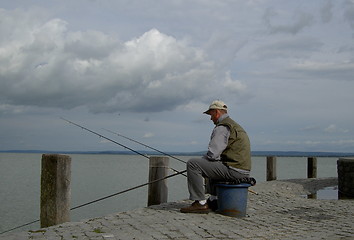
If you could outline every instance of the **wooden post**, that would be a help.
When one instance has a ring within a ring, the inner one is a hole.
[[[40,219],[41,227],[47,227],[70,221],[70,205],[71,191],[70,187],[71,175],[71,157],[65,155],[51,154],[43,154],[42,157],[41,182],[40,212]]]
[[[267,181],[277,180],[275,179],[277,179],[276,168],[276,157],[274,156],[268,156],[267,159]]]
[[[161,204],[162,203],[166,203],[168,194],[167,179],[163,179],[165,180],[158,181],[154,183],[149,184],[148,191],[148,206]],[[168,173],[169,158],[167,157],[156,156],[154,157],[150,157],[149,164],[149,182],[166,177]]]
[[[344,158],[339,158],[337,161],[338,184],[338,198],[341,199],[354,199],[354,158],[350,158],[346,157]]]
[[[309,178],[316,178],[317,176],[317,158],[315,157],[308,157],[308,161],[307,176]]]

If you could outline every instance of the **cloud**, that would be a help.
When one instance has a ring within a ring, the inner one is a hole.
[[[354,59],[353,34],[354,0],[296,1],[263,0],[209,1],[156,1],[155,5],[146,1],[71,1],[63,5],[61,1],[15,1],[5,0],[0,11],[0,119],[5,131],[3,138],[7,143],[0,144],[3,149],[21,148],[20,139],[11,138],[12,133],[25,132],[34,135],[60,135],[63,131],[58,123],[53,129],[53,119],[60,115],[84,123],[93,128],[107,127],[111,129],[118,128],[134,138],[140,138],[146,133],[158,134],[159,138],[149,138],[154,144],[174,150],[178,148],[192,149],[197,148],[203,149],[207,142],[211,122],[207,116],[201,114],[214,99],[221,99],[231,106],[230,113],[249,131],[253,148],[296,150],[309,149],[351,150],[349,135],[353,112],[347,103],[353,102]],[[92,145],[88,138],[80,140],[74,137],[64,136],[63,145],[53,143],[49,148],[81,148],[87,143],[91,149],[98,145],[96,140]],[[37,140],[29,136],[25,144],[39,146],[48,144],[42,136]],[[335,145],[328,141],[348,141],[347,145]],[[269,140],[269,145],[262,144],[262,138]],[[191,146],[190,141],[196,141],[198,145]]]
[[[329,133],[347,133],[350,131],[348,130],[337,127],[335,124],[332,124],[330,125],[324,129],[324,132]]]
[[[337,130],[337,129],[336,125],[332,124],[323,130],[326,132],[331,133],[338,131]]]
[[[23,113],[27,111],[27,107],[23,106],[15,106],[15,107],[11,105],[7,104],[0,104],[0,115],[3,114],[19,114]]]
[[[214,63],[207,58],[203,50],[190,46],[184,41],[162,33],[156,29],[152,29],[139,36],[128,41],[122,42],[102,32],[89,30],[73,32],[68,30],[68,23],[60,19],[56,19],[29,21],[23,21],[19,12],[1,10],[6,16],[6,21],[0,21],[2,44],[0,51],[0,77],[1,81],[0,98],[1,103],[11,105],[50,107],[69,109],[85,105],[91,112],[146,111],[158,111],[171,110],[183,104],[189,103],[195,99],[201,99],[213,91],[225,81],[225,85],[231,85],[230,79],[218,77],[223,74],[216,68]],[[18,28],[22,30],[13,35],[12,30]],[[25,15],[31,20],[30,13],[21,13]],[[13,28],[6,27],[10,23]]]
[[[345,9],[344,16],[345,20],[347,20],[353,30],[354,28],[354,1],[352,0],[346,0],[345,3]]]
[[[143,137],[144,138],[150,138],[154,136],[154,134],[150,132],[146,133],[145,133]]]
[[[322,22],[326,23],[330,22],[333,16],[332,9],[333,9],[333,5],[331,1],[327,1],[320,10],[320,14],[321,16]]]
[[[305,28],[311,26],[314,22],[314,18],[312,14],[304,12],[299,12],[295,11],[293,18],[289,18],[289,13],[284,11],[277,11],[272,8],[268,8],[263,17],[264,20],[270,34],[279,34],[279,33],[295,35],[301,31]],[[291,19],[290,22],[285,22],[289,20],[287,19]]]
[[[227,71],[226,76],[226,80],[223,85],[226,90],[231,93],[237,95],[241,95],[245,93],[246,91],[247,86],[243,83],[241,81],[232,79],[229,71],[228,73]]]
[[[352,150],[354,146],[354,139],[340,139],[338,140],[334,140],[330,142],[331,144],[341,146],[347,146],[351,147]]]
[[[312,126],[307,126],[303,128],[300,129],[300,131],[307,132],[315,132],[320,130],[320,127],[319,126],[311,125]]]
[[[274,41],[271,43],[266,43],[259,47],[254,50],[254,56],[258,59],[264,59],[287,58],[301,58],[309,56],[315,52],[319,51],[323,43],[319,40],[312,37],[292,37],[290,38],[285,38],[281,40]]]
[[[336,81],[340,80],[341,81],[350,81],[350,82],[354,80],[353,75],[354,77],[354,62],[349,61],[337,62],[323,62],[309,61],[305,61],[305,62],[293,65],[294,66],[289,67],[288,71],[292,73],[293,76],[297,75],[301,78],[316,79],[326,79]]]

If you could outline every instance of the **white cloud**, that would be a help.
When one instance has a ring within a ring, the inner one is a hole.
[[[326,128],[325,129],[324,131],[330,133],[336,132],[337,130],[337,129],[336,125],[332,124]]]
[[[238,80],[236,80],[232,79],[230,74],[229,71],[226,75],[226,80],[223,85],[226,90],[231,93],[235,94],[235,96],[240,95],[242,95],[245,91],[246,93],[246,88],[247,88],[245,84]]]
[[[154,136],[154,134],[150,132],[148,132],[144,134],[143,138],[150,138]]]
[[[23,106],[14,106],[7,104],[0,104],[0,115],[3,114],[19,114],[23,113],[27,111],[27,107]]]
[[[348,103],[353,102],[354,65],[353,50],[353,0],[284,1],[280,0],[190,1],[168,1],[158,0],[153,4],[139,0],[123,1],[70,1],[63,5],[61,1],[46,1],[4,0],[0,12],[0,120],[7,134],[2,132],[3,140],[0,144],[2,148],[22,148],[15,145],[22,141],[10,137],[19,131],[38,135],[38,141],[30,136],[26,140],[27,146],[44,142],[49,144],[41,134],[54,135],[52,118],[61,115],[90,122],[90,127],[106,127],[124,129],[127,135],[137,139],[147,133],[157,134],[160,138],[148,138],[158,146],[165,146],[174,151],[179,147],[186,149],[203,148],[207,143],[211,123],[208,117],[201,114],[214,99],[221,99],[231,106],[230,112],[250,133],[254,151],[260,147],[272,150],[353,150],[348,134],[353,131],[352,126],[353,113]],[[90,144],[88,148],[97,148],[97,140],[90,143],[70,132],[71,145],[64,139],[67,148],[81,148]],[[52,148],[61,149],[63,145],[53,143]],[[262,136],[267,136],[268,144],[263,144]],[[40,122],[41,131],[32,126]],[[192,140],[199,144],[192,146]],[[341,141],[348,144],[334,144]]]
[[[8,17],[8,21],[1,23],[3,39],[0,58],[1,94],[0,100],[8,104],[63,108],[68,109],[85,105],[93,112],[116,112],[121,110],[134,111],[156,111],[171,110],[211,92],[214,87],[215,77],[219,74],[213,63],[207,59],[202,50],[188,45],[184,40],[179,40],[153,29],[136,38],[123,43],[99,31],[73,32],[68,31],[66,21],[55,19],[35,23],[21,21],[19,15],[5,11]],[[9,21],[15,26],[19,25],[23,32],[22,36],[19,32],[14,38],[10,30],[3,26]],[[216,79],[220,82],[224,79]]]
[[[338,127],[334,124],[332,124],[330,125],[324,129],[324,132],[329,133],[348,133],[349,131],[350,130],[343,129],[339,127]]]

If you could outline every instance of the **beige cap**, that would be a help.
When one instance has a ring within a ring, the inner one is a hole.
[[[213,109],[227,110],[227,106],[226,105],[223,101],[218,100],[214,100],[216,101],[213,101],[209,107],[210,108],[206,111],[202,113],[209,114],[209,111]]]

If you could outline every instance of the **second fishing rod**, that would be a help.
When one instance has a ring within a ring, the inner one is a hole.
[[[166,153],[155,148],[143,143],[128,137],[116,132],[103,128],[105,130],[120,137],[124,138],[130,141],[134,142],[150,149],[162,154],[170,157],[183,163],[186,163],[186,161],[180,159],[167,153]]]
[[[175,173],[170,175],[141,184],[137,186],[108,195],[85,203],[72,208],[69,210],[74,210],[106,199],[125,193],[148,185],[154,183],[179,175],[181,175],[185,176],[186,170],[180,171],[178,171],[172,168],[169,169],[171,169],[176,172]],[[71,124],[81,128],[100,137],[105,139],[129,150],[144,157],[149,158],[148,156],[139,152],[120,143],[100,134],[81,125],[71,121],[64,118],[60,118],[63,120]],[[6,230],[1,232],[0,231],[0,235],[20,228],[23,227],[36,223],[40,221],[40,219],[39,219],[23,224],[17,226]],[[158,152],[162,153],[161,151]],[[184,160],[179,160],[182,161]]]
[[[148,158],[150,157],[145,154],[141,153],[140,152],[133,149],[116,141],[101,134],[90,129],[79,124],[69,120],[62,117],[61,118],[61,119],[67,122],[84,130],[94,134],[111,142],[118,145],[135,153],[146,158]],[[158,152],[174,158],[184,163],[186,163],[186,162],[182,160],[177,158],[151,147],[147,145],[134,140],[130,138],[124,136],[125,138],[145,146]],[[170,169],[174,171],[174,172],[182,175],[186,177],[185,172],[186,171],[179,171],[175,169],[170,167]]]

